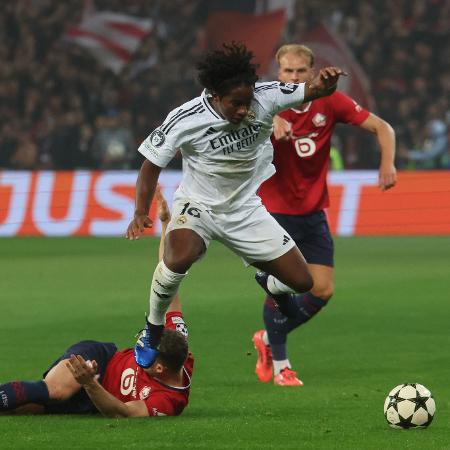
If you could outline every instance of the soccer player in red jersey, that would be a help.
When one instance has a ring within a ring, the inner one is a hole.
[[[324,307],[332,296],[334,288],[333,279],[334,252],[332,239],[324,210],[330,205],[326,180],[330,158],[330,141],[336,122],[354,125],[375,134],[381,151],[381,161],[379,169],[379,187],[383,192],[396,184],[396,170],[394,165],[395,143],[395,133],[391,126],[379,117],[363,108],[355,101],[341,92],[336,91],[331,96],[319,98],[282,112],[274,118],[274,131],[272,137],[276,173],[260,187],[259,194],[268,210],[289,233],[305,257],[314,282],[313,288],[308,292],[294,297],[297,303],[298,313],[296,318],[288,318],[282,315],[271,298],[266,298],[263,315],[266,329],[255,332],[253,340],[258,353],[256,372],[259,379],[265,383],[271,380],[273,370],[275,384],[284,386],[291,385],[299,386],[303,384],[292,369],[287,354],[287,334],[308,321]],[[280,47],[276,55],[279,66],[279,80],[286,83],[308,82],[314,76],[314,54],[307,46],[291,44]]]
[[[99,412],[107,417],[118,417],[175,416],[181,414],[188,403],[193,365],[193,356],[188,352],[187,337],[187,329],[181,312],[180,301],[177,295],[172,302],[166,316],[165,330],[162,336],[156,361],[147,369],[140,368],[135,361],[133,348],[117,351],[115,344],[95,341],[82,341],[70,347],[44,374],[44,379],[36,382],[16,381],[0,385],[0,414],[78,414]],[[163,226],[160,250],[161,255],[165,232],[170,216],[166,201],[157,189],[158,214]]]

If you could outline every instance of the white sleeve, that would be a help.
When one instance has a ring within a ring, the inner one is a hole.
[[[271,82],[267,83],[258,83],[255,88],[255,96],[269,111],[273,115],[277,114],[280,111],[285,110],[298,105],[302,103],[304,99],[305,83],[292,83]]]
[[[178,110],[173,110],[167,117],[163,124],[154,130],[141,144],[138,149],[138,151],[154,164],[162,168],[166,167],[175,155],[177,150],[187,141],[186,128],[179,125],[180,120],[177,120]]]

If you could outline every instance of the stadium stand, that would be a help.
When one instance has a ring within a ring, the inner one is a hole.
[[[91,168],[106,169],[135,169],[141,164],[135,147],[173,107],[199,93],[193,64],[204,47],[204,26],[208,13],[208,2],[200,0],[153,1],[138,0],[129,3],[116,0],[99,0],[82,3],[77,0],[58,2],[50,0],[19,0],[5,3],[0,13],[0,168],[23,170]],[[301,36],[316,23],[324,22],[344,40],[368,75],[376,107],[374,111],[395,126],[398,140],[398,168],[450,168],[449,140],[450,108],[450,48],[448,41],[450,26],[450,2],[443,0],[407,0],[370,2],[344,0],[324,2],[317,1],[294,1],[294,12],[286,28],[283,42],[301,41]],[[67,43],[63,38],[68,29],[81,21],[87,7],[150,18],[153,24],[152,30],[142,41],[132,60],[122,72],[115,73],[101,65],[81,47]],[[364,133],[343,127],[338,129],[336,143],[341,150],[345,169],[368,169],[377,167],[376,153],[365,150],[375,142]]]

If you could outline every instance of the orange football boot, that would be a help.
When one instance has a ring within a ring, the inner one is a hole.
[[[255,372],[257,376],[260,381],[266,383],[270,381],[272,377],[273,370],[272,359],[272,353],[270,347],[265,345],[263,338],[264,330],[260,330],[254,333],[252,340],[257,351],[258,355]]]
[[[299,379],[297,377],[297,372],[296,372],[291,369],[287,367],[284,369],[278,374],[274,377],[274,384],[280,386],[303,386],[303,382]]]

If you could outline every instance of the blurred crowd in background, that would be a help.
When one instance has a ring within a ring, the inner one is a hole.
[[[118,75],[100,64],[81,47],[69,44],[62,39],[67,29],[81,21],[84,4],[79,0],[19,0],[2,4],[0,15],[0,168],[24,169],[134,169],[140,166],[141,158],[136,150],[141,141],[162,121],[170,110],[199,94],[200,88],[196,80],[195,63],[204,48],[204,26],[208,13],[208,1],[202,0],[147,1],[93,0],[96,9],[152,18],[155,27],[143,41],[130,64]],[[301,42],[301,36],[316,23],[324,22],[345,41],[368,76],[375,104],[373,110],[395,128],[397,135],[397,166],[402,169],[450,168],[449,144],[450,140],[450,0],[366,0],[294,1],[294,12],[286,28],[282,42]],[[341,154],[345,169],[377,169],[378,158],[373,137],[353,127],[338,127],[333,144]],[[176,159],[171,167],[179,167],[180,161]]]

